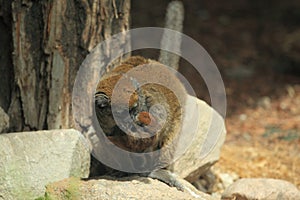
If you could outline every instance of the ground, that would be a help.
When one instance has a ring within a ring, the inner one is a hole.
[[[184,1],[185,13],[184,32],[202,45],[209,53],[217,65],[222,75],[226,89],[227,101],[227,114],[225,119],[228,133],[226,141],[221,154],[221,159],[215,166],[224,172],[235,172],[241,177],[265,177],[283,179],[293,183],[300,189],[300,72],[300,3],[294,0],[284,2],[275,0],[270,4],[260,1],[232,0],[224,2],[198,1]],[[155,1],[132,1],[132,27],[155,26],[164,26],[163,18],[168,0]],[[197,93],[198,97],[210,102],[209,96],[204,82],[198,80],[202,79],[187,62],[181,61],[180,72],[188,78]]]
[[[300,150],[299,146],[300,142],[300,85],[288,81],[278,82],[285,86],[273,92],[274,82],[268,82],[262,77],[263,80],[259,81],[268,92],[261,93],[261,99],[253,100],[251,96],[246,96],[252,93],[254,89],[246,89],[247,93],[243,95],[235,95],[235,100],[228,99],[228,106],[236,107],[235,102],[248,102],[248,106],[242,109],[237,108],[233,113],[226,118],[226,124],[228,133],[226,141],[221,154],[221,158],[219,162],[216,166],[224,171],[236,172],[240,177],[266,177],[284,179],[289,181],[300,187],[300,173],[299,169],[300,163]],[[237,90],[245,88],[245,85],[251,85],[252,88],[260,86],[251,82],[247,84],[241,84],[231,88]],[[284,76],[279,76],[278,79],[285,78]]]

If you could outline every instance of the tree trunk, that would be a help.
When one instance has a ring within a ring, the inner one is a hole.
[[[97,44],[114,34],[129,29],[129,18],[130,0],[42,0],[38,1],[30,0],[15,0],[11,1],[3,0],[0,3],[0,35],[2,41],[5,36],[8,49],[3,50],[6,58],[0,57],[1,66],[0,70],[6,72],[0,74],[1,81],[0,92],[1,90],[0,104],[8,113],[10,117],[11,131],[45,129],[68,128],[73,126],[71,102],[73,84],[79,67],[86,56]],[[110,58],[110,50],[101,52]],[[2,27],[6,27],[9,30],[6,33]]]

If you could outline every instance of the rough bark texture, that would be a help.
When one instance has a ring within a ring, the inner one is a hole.
[[[72,89],[77,70],[88,53],[100,42],[114,34],[128,29],[128,24],[130,0],[42,0],[38,1],[28,0],[20,0],[8,1],[0,0],[0,42],[5,45],[5,48],[0,50],[1,57],[0,58],[0,89],[1,93],[0,104],[9,115],[11,119],[11,130],[17,131],[26,130],[44,129],[67,128],[72,126],[71,102],[72,98]],[[102,52],[109,57],[110,52],[106,50]]]
[[[184,13],[184,9],[182,1],[174,1],[170,2],[167,8],[165,23],[165,28],[171,29],[180,32],[182,32],[183,27]],[[165,51],[161,51],[160,54],[159,58],[159,62],[160,62],[168,66],[173,68],[178,71],[179,65],[180,56],[176,55],[176,54]],[[162,39],[161,46],[162,48],[166,48],[168,47],[173,50],[176,51],[180,52],[182,38],[173,36],[166,33],[165,32]]]
[[[4,0],[0,0],[0,42],[1,46],[0,51],[0,107],[2,107],[6,113],[10,104],[13,79],[13,75],[12,56],[11,57],[12,49],[12,39],[11,30],[12,26],[11,21],[12,21],[11,14],[10,16],[11,10],[10,1]]]

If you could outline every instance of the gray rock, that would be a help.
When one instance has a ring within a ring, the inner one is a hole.
[[[263,96],[265,97],[260,98],[257,103],[258,106],[262,108],[267,109],[271,108],[271,98],[267,96]]]
[[[33,199],[45,194],[45,185],[71,176],[80,177],[88,177],[89,173],[90,157],[90,153],[84,137],[77,131],[72,129],[68,130],[58,130],[16,133],[4,134],[0,135],[0,199],[10,200],[11,199]]]
[[[218,176],[223,186],[223,188],[227,188],[234,183],[234,180],[235,182],[238,178],[238,175],[236,174],[222,173],[220,173],[216,176]]]
[[[9,127],[9,117],[1,107],[0,108],[0,133],[2,133],[8,129]]]
[[[225,140],[226,132],[224,120],[215,110],[203,101],[191,96],[187,97],[186,109],[187,113],[186,117],[183,122],[183,132],[182,136],[179,140],[179,145],[177,149],[178,154],[183,151],[186,151],[172,164],[172,169],[176,174],[185,179],[191,182],[195,182],[199,177],[202,174],[206,171],[219,159],[220,155],[220,151],[223,144]]]
[[[185,110],[185,117],[182,123],[183,124],[182,131],[177,141],[176,146],[174,145],[175,152],[171,155],[175,157],[175,162],[171,163],[168,168],[180,177],[192,182],[196,181],[199,177],[202,174],[206,171],[219,159],[221,148],[225,140],[226,132],[224,120],[215,110],[202,100],[192,96],[188,96],[186,101]],[[105,151],[106,150],[102,148],[99,137],[92,131],[85,137],[89,138],[90,143],[93,148],[93,152],[96,158],[101,158]],[[108,157],[117,160],[117,156],[115,155]],[[168,154],[164,155],[168,157]]]
[[[247,179],[241,179],[237,181],[227,188],[222,195],[222,200],[235,200],[233,199],[240,200],[293,200],[300,199],[300,191],[293,184],[283,180],[272,179],[258,178],[251,178]]]
[[[186,181],[180,180],[183,184],[191,189],[191,191],[186,191],[182,192],[173,187],[170,187],[166,184],[160,181],[149,178],[139,177],[129,177],[116,180],[107,177],[107,179],[102,178],[97,180],[96,179],[92,180],[84,181],[78,179],[72,178],[66,179],[62,181],[51,184],[47,186],[47,191],[45,195],[49,199],[53,199],[57,200],[68,199],[95,200],[93,199],[102,200],[120,199],[141,200],[156,200],[158,199],[171,200],[175,199],[180,200],[190,200],[194,199],[209,200],[216,200],[216,199],[206,194],[193,189],[191,185]]]

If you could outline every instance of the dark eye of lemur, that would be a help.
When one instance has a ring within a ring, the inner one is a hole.
[[[136,103],[131,107],[129,108],[129,112],[132,119],[134,120],[139,111],[138,108],[138,104]]]
[[[95,95],[95,102],[97,107],[101,109],[102,108],[108,107],[110,103],[110,101],[108,97],[105,93],[101,92],[97,92]]]

